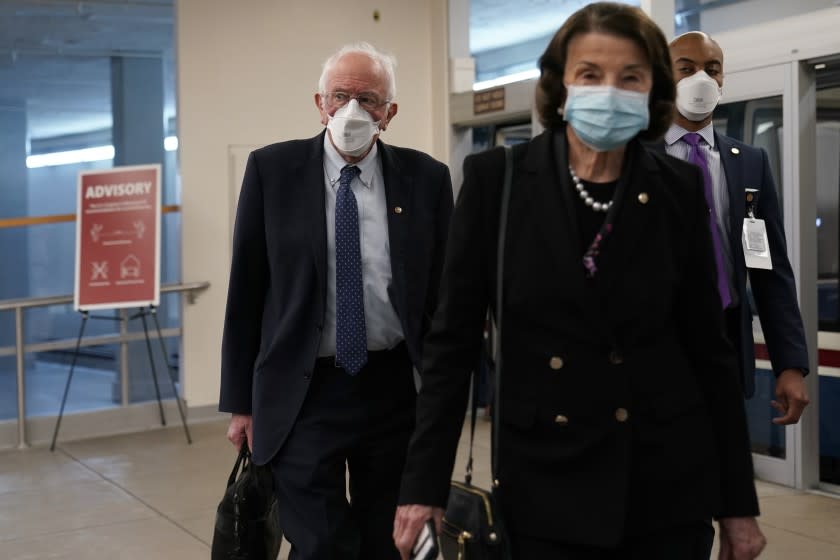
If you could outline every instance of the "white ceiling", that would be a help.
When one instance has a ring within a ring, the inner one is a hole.
[[[535,38],[544,36],[557,30],[571,14],[593,0],[470,0],[470,51],[475,53],[515,44]],[[627,0],[622,3],[640,5],[640,0]]]
[[[15,110],[25,108],[30,139],[37,139],[111,127],[110,56],[141,57],[157,57],[163,60],[165,87],[165,114],[174,116],[173,0],[105,0],[85,1],[63,0],[1,0],[0,5],[0,106]]]
[[[0,0],[0,109],[26,110],[30,139],[37,139],[106,128],[111,126],[110,95],[110,56],[159,57],[163,60],[166,117],[175,116],[175,74],[173,50],[174,22],[173,0]],[[587,4],[589,0],[462,0],[470,2],[470,49],[475,54],[545,36],[558,28],[572,12]],[[623,0],[630,4],[640,4],[639,0]]]
[[[163,60],[165,87],[165,116],[170,117],[175,115],[175,74],[173,50],[174,22],[173,0],[0,0],[0,107],[26,111],[29,139],[38,139],[109,128],[111,124],[110,56],[158,57]],[[502,47],[545,35],[557,29],[569,14],[586,4],[588,0],[470,0],[470,48],[475,52]]]

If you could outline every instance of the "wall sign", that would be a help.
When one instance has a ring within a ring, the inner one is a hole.
[[[154,306],[159,304],[160,275],[161,165],[151,165],[120,167],[110,169],[79,172],[78,189],[74,304],[76,310]]]
[[[474,93],[474,115],[477,115],[490,112],[501,111],[505,110],[505,87],[501,87]]]

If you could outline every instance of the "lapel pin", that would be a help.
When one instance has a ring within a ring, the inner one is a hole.
[[[644,205],[648,203],[649,199],[649,195],[645,192],[641,192],[637,197],[639,202]]]
[[[731,149],[731,153],[735,155],[738,155],[740,152],[739,148],[736,147],[732,147]]]
[[[403,211],[402,207],[398,206],[397,205],[394,209],[395,214],[401,214]]]

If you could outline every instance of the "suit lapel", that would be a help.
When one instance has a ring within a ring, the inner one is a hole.
[[[745,210],[743,171],[740,152],[727,137],[719,135],[715,131],[715,139],[725,176],[729,198],[729,236],[732,248],[736,250],[735,243],[741,244],[741,232]],[[733,255],[739,254],[733,251]]]
[[[596,291],[585,290],[585,273],[580,252],[581,242],[578,231],[574,188],[568,173],[558,172],[568,167],[568,162],[565,135],[546,133],[535,139],[522,166],[523,179],[515,185],[528,197],[529,215],[534,217],[546,240],[552,260],[557,263],[561,274],[571,290],[574,301],[583,308],[600,309],[599,316],[613,315],[619,302],[610,302],[611,287],[624,270],[627,261],[631,260],[638,244],[650,227],[652,210],[659,204],[660,185],[657,165],[640,143],[634,142],[629,146],[625,158],[625,165],[616,193],[614,228],[612,234],[604,243],[602,252],[597,259],[598,269],[595,279]],[[596,321],[598,328],[604,329],[607,324],[602,321]]]
[[[514,192],[521,188],[529,210],[524,216],[532,216],[542,234],[549,249],[548,254],[570,285],[576,302],[581,302],[584,289],[584,269],[579,253],[580,244],[573,195],[574,188],[568,173],[558,173],[558,169],[564,169],[568,167],[564,134],[546,131],[533,140],[522,165],[521,179],[515,182]]]
[[[659,189],[658,168],[653,159],[639,142],[633,142],[627,146],[624,165],[615,194],[615,214],[612,218],[613,230],[610,237],[605,241],[598,265],[597,284],[603,291],[602,297],[608,298],[614,281],[624,272],[626,263],[633,259],[633,255],[641,239],[650,226],[652,212],[659,203]]]
[[[308,158],[302,163],[301,176],[305,194],[304,212],[309,228],[309,236],[313,258],[317,274],[318,288],[322,303],[326,303],[326,260],[327,256],[325,184],[323,154],[324,132],[311,140],[311,144]],[[293,172],[292,177],[296,176]]]
[[[644,145],[653,151],[667,155],[666,144],[664,140],[659,140],[661,141],[651,142]]]
[[[378,140],[378,148],[381,158],[386,199],[386,208],[388,224],[389,246],[393,284],[389,287],[389,294],[399,316],[405,320],[404,305],[406,278],[405,264],[406,241],[408,232],[416,210],[412,206],[414,179],[403,167],[395,150]]]

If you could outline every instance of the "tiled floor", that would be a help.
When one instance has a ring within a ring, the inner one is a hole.
[[[185,560],[209,558],[215,509],[235,457],[232,447],[224,440],[226,423],[216,422],[192,426],[193,445],[187,445],[180,427],[129,435],[61,444],[54,454],[43,448],[0,452],[0,560],[88,559],[99,558],[126,560],[172,559]],[[801,492],[759,482],[762,511],[761,525],[770,542],[762,559],[840,560],[840,500]],[[488,480],[488,423],[478,422],[476,482],[484,486]],[[462,441],[455,474],[464,466],[466,450]],[[285,560],[288,549],[285,544],[280,556]]]

